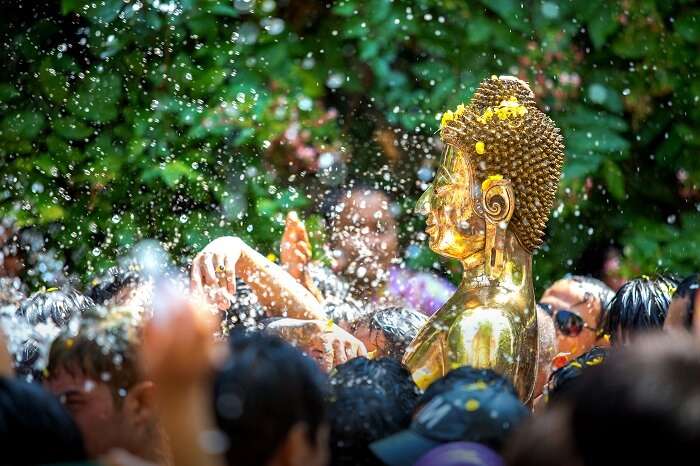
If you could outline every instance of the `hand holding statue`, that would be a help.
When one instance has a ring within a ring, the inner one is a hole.
[[[321,368],[327,372],[337,365],[342,364],[351,359],[361,356],[367,356],[367,351],[363,343],[355,337],[330,321],[316,320],[280,319],[268,325],[266,331],[275,334],[299,348],[317,361]]]
[[[236,266],[241,254],[241,241],[238,237],[227,236],[215,239],[204,248],[193,260],[191,272],[191,290],[204,296],[210,301],[216,304],[219,310],[226,310],[235,299],[236,286],[235,282],[236,276]]]

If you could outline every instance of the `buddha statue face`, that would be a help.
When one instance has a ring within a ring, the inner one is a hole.
[[[445,149],[440,167],[433,182],[418,201],[416,210],[426,216],[426,232],[429,236],[429,245],[432,250],[444,256],[460,260],[464,260],[483,251],[485,246],[485,221],[479,207],[480,188],[474,181],[469,161],[461,152],[449,145]]]

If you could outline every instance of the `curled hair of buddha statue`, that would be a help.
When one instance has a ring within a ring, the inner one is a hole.
[[[448,111],[443,114],[441,126],[441,139],[463,155],[467,162],[462,166],[475,184],[485,188],[501,179],[509,181],[513,189],[514,207],[509,225],[521,245],[528,253],[532,253],[543,241],[544,230],[554,201],[564,160],[564,148],[562,136],[553,121],[535,106],[534,95],[526,83],[513,77],[492,77],[482,82],[468,105],[461,105],[454,111]],[[453,170],[461,164],[451,165]]]

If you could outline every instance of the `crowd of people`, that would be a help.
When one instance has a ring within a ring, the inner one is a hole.
[[[406,269],[399,259],[396,222],[386,193],[359,187],[340,194],[328,209],[331,233],[327,247],[334,263],[329,267],[314,261],[309,237],[299,216],[288,215],[277,264],[235,236],[216,238],[190,261],[188,276],[152,273],[140,263],[129,260],[80,288],[66,285],[28,293],[20,280],[8,272],[18,259],[4,250],[0,302],[0,464],[203,465],[337,466],[582,465],[665,463],[671,458],[693,458],[700,442],[700,317],[699,274],[680,281],[670,276],[638,277],[614,291],[597,279],[570,275],[549,286],[538,301],[538,376],[534,401],[524,405],[509,380],[492,370],[465,366],[451,371],[421,391],[401,361],[406,347],[455,289],[446,279]]]

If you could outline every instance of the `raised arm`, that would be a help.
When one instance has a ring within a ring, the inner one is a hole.
[[[321,305],[313,295],[287,272],[236,237],[228,236],[215,239],[198,254],[193,261],[191,276],[191,290],[202,292],[213,291],[219,295],[217,301],[234,300],[235,286],[235,277],[238,276],[251,286],[259,301],[272,316],[284,316],[301,319],[325,319],[325,314]]]

